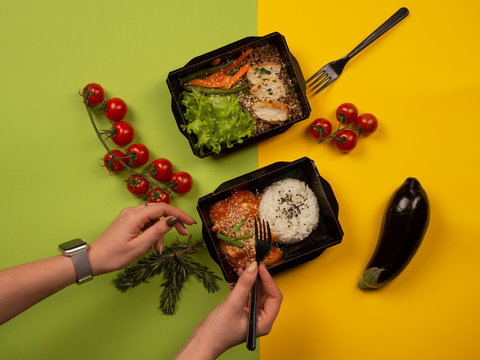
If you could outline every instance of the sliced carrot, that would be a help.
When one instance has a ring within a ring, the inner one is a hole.
[[[223,70],[225,73],[226,74],[227,74],[236,67],[248,56],[253,53],[253,48],[249,48],[233,62],[230,66]]]
[[[220,81],[225,77],[225,73],[223,69],[213,73],[206,78],[206,80],[213,81]]]
[[[230,77],[228,81],[225,85],[226,90],[227,89],[230,89],[241,77],[247,73],[250,67],[250,62],[246,64],[239,70],[239,71]]]
[[[215,66],[219,64],[221,60],[221,58],[217,58],[213,60],[212,59],[211,64],[213,66]]]

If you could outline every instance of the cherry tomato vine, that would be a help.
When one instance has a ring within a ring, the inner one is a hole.
[[[342,103],[336,110],[336,117],[339,122],[338,128],[332,133],[332,124],[327,119],[321,118],[315,119],[311,124],[309,128],[310,133],[317,141],[319,143],[332,139],[339,150],[344,152],[348,152],[352,150],[356,147],[358,138],[361,135],[369,135],[376,131],[378,125],[378,121],[375,116],[369,113],[358,115],[358,111],[355,105],[350,103]]]
[[[126,186],[129,192],[149,202],[164,202],[169,203],[173,194],[185,194],[193,187],[193,179],[187,172],[181,171],[173,173],[173,167],[168,159],[160,158],[154,160],[141,171],[134,170],[147,164],[150,156],[148,148],[143,144],[137,143],[129,146],[125,152],[118,149],[111,149],[107,143],[108,138],[118,146],[127,146],[133,141],[134,135],[133,127],[124,120],[127,112],[127,105],[121,98],[114,98],[104,101],[104,91],[101,85],[94,83],[89,83],[83,90],[81,94],[88,116],[97,136],[107,152],[103,159],[104,165],[110,173],[120,173],[125,169],[129,175],[126,181]],[[97,117],[103,113],[110,121],[113,127],[109,130],[99,130],[96,123],[94,113]]]

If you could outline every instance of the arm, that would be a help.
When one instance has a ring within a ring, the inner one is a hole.
[[[107,228],[87,249],[94,276],[120,269],[130,264],[147,251],[154,245],[156,250],[162,252],[163,235],[174,226],[179,233],[183,235],[189,234],[184,224],[194,224],[195,220],[180,210],[166,204],[158,203],[124,209]],[[0,324],[2,324],[35,304],[43,299],[76,282],[76,275],[72,260],[68,257],[61,255],[52,257],[17,266],[0,271]],[[171,226],[167,226],[167,221],[173,217],[178,218],[177,222]],[[153,222],[161,218],[161,221]]]
[[[260,282],[258,303],[257,336],[263,336],[270,332],[281,305],[282,295],[279,289],[263,263],[257,268],[257,262],[252,262],[240,276],[230,295],[208,315],[206,319],[196,327],[188,341],[176,356],[176,360],[191,359],[206,360],[215,359],[228,349],[245,341],[247,333],[248,313],[248,296],[258,273],[260,277]]]

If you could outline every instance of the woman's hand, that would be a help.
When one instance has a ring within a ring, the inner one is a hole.
[[[88,252],[94,275],[98,275],[120,269],[131,264],[140,256],[150,250],[153,244],[158,252],[162,252],[163,242],[163,236],[174,226],[179,234],[188,236],[188,232],[184,224],[191,225],[195,223],[194,219],[182,211],[174,207],[164,203],[151,203],[151,204],[128,208],[123,209],[120,213],[100,236],[89,246]],[[170,226],[166,223],[169,221]]]
[[[263,336],[270,332],[281,305],[283,297],[279,289],[263,263],[257,268],[257,262],[253,262],[243,271],[229,296],[209,314],[205,320],[197,326],[189,340],[182,350],[177,355],[176,359],[214,359],[229,348],[239,344],[246,340],[249,309],[249,294],[258,273],[260,277],[258,299],[257,336]]]

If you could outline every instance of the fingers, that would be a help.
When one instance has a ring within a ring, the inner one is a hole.
[[[132,241],[142,247],[150,248],[154,244],[155,249],[158,253],[162,253],[163,249],[163,236],[174,227],[175,227],[178,233],[182,235],[189,235],[188,231],[183,223],[179,221],[178,217],[173,216],[169,216],[162,219],[163,220],[158,220],[145,230]]]
[[[228,296],[226,301],[230,302],[232,306],[243,310],[244,305],[257,276],[258,271],[257,262],[254,261],[241,273],[239,278],[231,293]]]
[[[142,205],[137,207],[131,208],[136,214],[138,216],[142,219],[144,225],[148,223],[149,221],[158,219],[162,217],[174,216],[174,217],[178,218],[179,222],[191,225],[196,223],[195,219],[194,219],[187,214],[181,210],[175,207],[165,203],[152,203],[147,206]]]
[[[283,299],[283,295],[263,263],[259,268],[259,275],[261,283],[263,290],[262,298],[263,308],[265,312],[269,315],[273,316],[273,320],[278,313]]]

